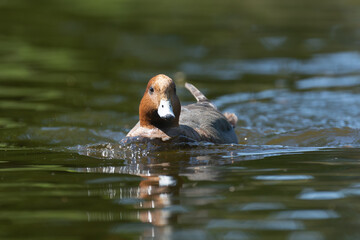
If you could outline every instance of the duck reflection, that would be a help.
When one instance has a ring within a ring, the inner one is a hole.
[[[107,166],[91,168],[81,168],[75,169],[80,172],[93,173],[122,174],[128,174],[140,176],[142,179],[138,185],[134,187],[130,187],[124,184],[118,183],[109,183],[106,188],[96,189],[91,188],[87,191],[89,196],[96,196],[101,195],[113,200],[120,205],[131,205],[139,211],[128,213],[130,211],[125,211],[125,215],[122,213],[116,216],[113,214],[106,216],[93,215],[89,214],[89,220],[112,220],[117,219],[121,220],[130,219],[136,219],[146,223],[150,223],[156,226],[164,226],[168,224],[168,221],[171,216],[171,212],[166,208],[174,204],[172,196],[177,195],[181,186],[181,178],[178,176],[150,174],[150,171],[144,171],[139,169],[143,166],[138,163],[136,167],[132,166],[112,167]]]
[[[120,221],[127,224],[136,222],[146,224],[136,228],[137,234],[140,228],[142,237],[160,237],[165,239],[172,232],[171,225],[178,223],[180,215],[188,210],[182,206],[180,199],[186,180],[195,181],[204,180],[209,181],[213,181],[219,178],[221,174],[216,169],[209,166],[213,164],[213,160],[219,163],[218,155],[208,155],[211,150],[208,146],[195,148],[192,146],[181,146],[177,149],[156,148],[153,152],[154,145],[144,144],[118,145],[105,144],[104,145],[90,146],[79,149],[79,153],[89,156],[99,158],[108,159],[110,166],[102,166],[79,168],[75,170],[79,172],[109,174],[113,175],[100,179],[94,179],[95,183],[106,183],[101,188],[89,186],[88,196],[101,196],[112,200],[120,206],[117,210],[111,211],[107,213],[89,213],[88,216],[89,221]],[[124,229],[123,224],[116,232],[129,231],[134,226]],[[225,160],[231,162],[233,153],[226,151],[228,156]],[[126,177],[129,175],[142,177],[139,179],[131,177]],[[200,192],[193,195],[203,194]],[[215,151],[219,151],[218,147]]]
[[[127,175],[140,176],[141,179],[137,186],[128,186],[133,183],[128,184],[123,182],[121,176],[118,180],[109,178],[104,179],[104,182],[108,181],[112,182],[101,188],[89,188],[89,196],[101,195],[113,200],[117,203],[123,206],[132,206],[132,211],[128,209],[118,214],[113,212],[108,216],[108,219],[98,219],[107,217],[98,215],[89,214],[89,220],[111,220],[115,219],[124,220],[134,219],[139,220],[144,223],[151,223],[152,226],[167,226],[172,219],[176,220],[176,215],[180,210],[174,206],[178,206],[179,204],[176,199],[182,187],[184,177],[190,177],[195,175],[199,172],[203,172],[199,164],[194,164],[194,162],[207,163],[205,157],[193,157],[189,156],[187,151],[178,152],[170,151],[159,151],[153,152],[149,151],[149,145],[121,145],[119,146],[115,145],[107,144],[88,147],[79,150],[80,153],[89,156],[108,159],[124,159],[122,166],[102,166],[81,168],[77,168],[76,171],[90,173],[98,173],[120,175]],[[202,173],[200,178],[206,178],[213,179],[216,173]],[[191,165],[189,165],[189,159],[191,159]],[[134,212],[133,209],[138,209]]]

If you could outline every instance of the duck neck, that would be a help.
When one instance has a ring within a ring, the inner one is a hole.
[[[152,125],[159,129],[164,130],[171,128],[178,127],[178,122],[173,121],[169,121],[171,122],[161,119],[160,120],[160,121],[153,122]]]
[[[152,129],[158,128],[159,129],[163,131],[165,131],[170,128],[178,127],[180,123],[173,121],[170,122],[162,119],[159,116],[156,118],[153,117],[147,120],[143,119],[140,118],[140,126],[145,128]]]
[[[164,131],[165,130],[170,128],[177,127],[179,126],[178,119],[178,117],[176,118],[172,121],[168,121],[160,118],[157,113],[153,113],[155,114],[151,116],[141,116],[140,114],[140,126],[145,128],[152,129],[157,128]]]

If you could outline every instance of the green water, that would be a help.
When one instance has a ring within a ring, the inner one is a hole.
[[[261,0],[227,1],[136,1],[0,0],[0,239],[282,239],[291,240],[360,239],[360,176],[359,171],[360,149],[360,3],[354,0],[308,1]],[[195,101],[183,86],[185,81],[189,81],[203,91],[221,111],[235,112],[239,119],[236,131],[240,145],[219,145],[205,144],[157,150],[141,145],[122,146],[118,143],[138,120],[138,105],[148,80],[157,73],[166,73],[175,80],[182,105]]]

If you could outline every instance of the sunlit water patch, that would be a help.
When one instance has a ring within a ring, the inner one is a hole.
[[[340,88],[351,87],[355,87],[360,85],[360,75],[356,75],[354,76],[347,76],[331,77],[327,76],[319,77],[315,77],[303,79],[296,82],[296,87],[301,90],[311,89],[322,88]]]
[[[345,197],[345,194],[340,191],[314,191],[309,189],[305,189],[298,197],[299,199],[306,200],[327,200],[340,199]]]
[[[305,175],[263,175],[259,176],[255,176],[254,179],[258,180],[269,181],[291,181],[308,180],[313,179],[313,176]]]
[[[240,142],[250,144],[263,144],[291,146],[326,147],[359,146],[360,140],[359,134],[360,124],[358,118],[360,111],[357,106],[360,101],[359,95],[355,92],[350,90],[338,91],[326,91],[294,92],[287,90],[268,90],[257,93],[242,93],[223,96],[215,100],[214,103],[227,111],[235,112],[239,118],[240,126],[237,130],[240,136]]]
[[[331,210],[298,210],[294,211],[283,211],[276,214],[275,217],[277,219],[307,219],[318,220],[335,218],[339,218],[340,216],[335,211]]]

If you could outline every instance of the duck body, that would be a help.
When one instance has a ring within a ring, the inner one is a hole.
[[[176,94],[176,89],[174,81],[165,75],[161,74],[152,78],[149,82],[139,107],[139,116],[140,120],[130,131],[126,137],[129,138],[138,137],[152,140],[159,139],[163,141],[175,140],[182,142],[209,142],[221,144],[238,143],[237,137],[234,130],[237,120],[235,114],[228,113],[222,114],[197,88],[187,82],[185,86],[194,96],[197,100],[197,103],[181,107],[180,102]]]
[[[192,104],[182,107],[180,118],[180,127],[193,129],[199,135],[196,141],[204,141],[216,143],[237,143],[237,137],[234,130],[232,126],[224,115],[216,109],[210,104],[206,102],[197,102],[199,103]]]

